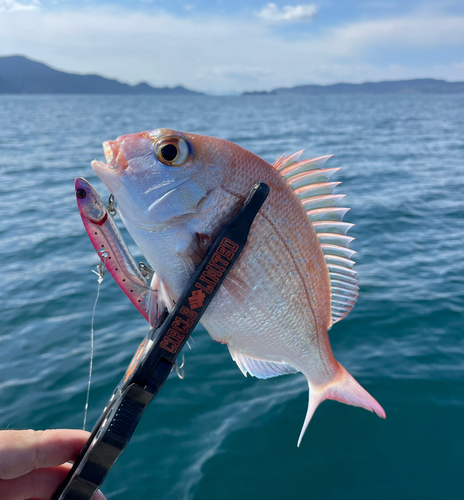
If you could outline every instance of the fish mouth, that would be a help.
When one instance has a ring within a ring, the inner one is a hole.
[[[127,160],[121,148],[121,143],[118,141],[107,141],[102,144],[105,157],[107,164],[101,161],[95,160],[92,163],[92,167],[94,170],[105,171],[111,171],[115,173],[123,171],[127,169],[129,165]]]
[[[117,170],[124,170],[128,168],[128,163],[121,148],[121,143],[118,141],[107,141],[103,143],[103,149],[106,161],[109,168]]]

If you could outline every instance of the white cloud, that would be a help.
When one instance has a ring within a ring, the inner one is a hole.
[[[5,12],[0,15],[0,55],[21,53],[65,71],[85,73],[97,73],[131,83],[145,81],[156,86],[183,84],[193,89],[223,93],[246,90],[267,90],[278,87],[310,83],[356,82],[429,77],[464,80],[462,56],[443,64],[440,54],[452,52],[458,54],[464,46],[464,16],[417,14],[361,21],[320,30],[318,34],[306,33],[303,38],[286,39],[276,35],[268,24],[236,17],[219,17],[191,16],[183,18],[164,13],[152,14],[107,7],[76,11],[43,11]],[[389,54],[407,54],[415,61],[414,65],[402,64]],[[378,54],[382,54],[382,63],[377,63]]]
[[[15,0],[0,0],[0,12],[8,12],[27,11],[36,10],[39,8],[40,2],[37,0],[32,0],[31,3],[24,4]]]
[[[272,23],[290,23],[313,20],[317,12],[317,7],[314,5],[300,5],[292,6],[288,5],[280,8],[274,3],[269,3],[255,14],[263,20]]]
[[[413,48],[427,48],[451,45],[464,46],[464,16],[426,16],[410,15],[402,17],[389,18],[352,23],[339,28],[333,28],[331,32],[335,42],[343,49],[348,50],[365,49],[382,46],[389,47],[402,47],[406,50]]]

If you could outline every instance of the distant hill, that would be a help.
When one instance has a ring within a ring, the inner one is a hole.
[[[140,95],[199,95],[200,93],[189,90],[181,86],[171,88],[167,87],[159,88],[152,87],[146,83],[142,83],[133,86],[96,75],[78,75],[55,70],[42,63],[31,60],[23,56],[0,57],[0,94],[117,94]]]
[[[317,95],[352,94],[449,94],[464,93],[464,82],[448,82],[443,80],[427,79],[414,79],[416,80],[393,81],[387,81],[375,83],[349,84],[345,83],[341,83],[329,85],[305,85],[288,88],[280,88],[267,92],[263,91],[257,92],[245,92],[241,95],[277,95],[294,94]]]

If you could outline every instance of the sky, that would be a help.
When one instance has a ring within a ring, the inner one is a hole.
[[[262,0],[121,0],[110,2],[102,0],[0,0],[0,55],[22,54],[64,71],[86,74],[97,74],[131,84],[146,82],[154,86],[183,85],[191,89],[216,94],[236,93],[248,90],[262,90],[306,84],[322,84],[426,78],[464,81],[464,0],[317,0],[306,3],[302,0]]]

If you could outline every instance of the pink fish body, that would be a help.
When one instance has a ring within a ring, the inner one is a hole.
[[[270,188],[270,194],[254,221],[247,245],[201,322],[214,340],[228,345],[232,357],[243,373],[263,378],[301,371],[309,384],[309,406],[298,445],[318,404],[328,398],[368,409],[385,418],[383,409],[334,358],[327,333],[332,324],[346,316],[357,301],[358,287],[348,245],[352,239],[345,234],[351,225],[341,221],[347,209],[336,206],[343,196],[331,194],[337,184],[328,180],[337,169],[321,169],[327,157],[298,161],[300,154],[278,159],[273,166],[238,145],[215,138],[163,129],[123,136],[103,144],[107,163],[93,161],[92,168],[114,195],[122,218],[128,230],[155,271],[166,292],[166,301],[176,300],[217,233],[236,212],[255,183],[263,180]]]

